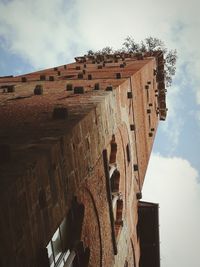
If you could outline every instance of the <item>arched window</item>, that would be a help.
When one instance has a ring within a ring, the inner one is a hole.
[[[110,188],[110,189],[112,197],[112,206],[113,210],[112,210],[114,218],[114,224],[115,236],[116,238],[121,228],[123,225],[123,204],[122,195],[120,192],[120,172],[117,168],[117,163],[116,159],[117,153],[117,144],[115,139],[115,135],[113,135],[110,143],[111,147],[109,165]]]

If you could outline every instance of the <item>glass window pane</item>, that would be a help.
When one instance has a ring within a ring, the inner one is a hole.
[[[63,260],[62,260],[58,266],[59,267],[64,267],[64,263],[65,264]]]
[[[58,260],[61,255],[62,251],[61,240],[59,230],[58,228],[57,230],[53,236],[52,239],[53,250],[54,252],[55,262],[58,261]]]
[[[64,257],[65,263],[70,254],[70,250],[68,250]]]
[[[66,260],[66,266],[72,267],[73,266],[74,260],[76,256],[76,252],[73,250],[72,250],[69,255],[67,259]]]
[[[48,255],[50,266],[53,267],[54,266],[53,253],[51,243],[50,241],[49,243],[46,248],[47,248]]]
[[[56,241],[57,237],[58,239],[59,233],[59,229],[57,229],[52,238],[52,241]]]
[[[69,250],[67,253],[67,247],[65,243],[66,243],[67,237],[66,235],[67,225],[66,226],[67,221],[65,217],[64,219],[54,234],[51,240],[47,246],[48,257],[49,259],[50,267],[59,266],[64,266],[66,261],[69,256]]]

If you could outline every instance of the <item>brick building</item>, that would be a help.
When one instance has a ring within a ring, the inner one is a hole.
[[[0,78],[0,212],[0,233],[1,239],[0,266],[31,267],[63,266],[90,267],[155,267],[160,266],[159,255],[158,205],[140,201],[145,174],[158,122],[166,117],[163,52],[155,52],[151,54],[119,54],[103,56],[92,56],[76,57],[74,63],[15,77],[9,76]]]

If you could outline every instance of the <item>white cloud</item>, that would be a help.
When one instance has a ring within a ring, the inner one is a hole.
[[[195,115],[196,115],[196,118],[199,125],[200,127],[200,110],[198,110]]]
[[[160,123],[159,127],[165,134],[169,140],[171,145],[170,144],[169,151],[168,151],[170,154],[173,153],[176,148],[177,144],[178,145],[181,132],[184,126],[184,118],[177,115],[182,113],[184,109],[184,104],[182,101],[181,95],[183,91],[181,89],[181,85],[176,85],[171,88],[168,89],[167,96],[167,106],[168,110],[167,117],[166,121],[164,123]]]
[[[200,88],[197,93],[197,102],[200,106]]]
[[[104,0],[100,1],[96,0],[85,0],[79,2],[78,8],[82,31],[84,33],[89,44],[99,48],[108,43],[118,47],[123,39],[127,35],[133,34],[137,40],[143,39],[145,37],[152,34],[164,39],[169,44],[175,46],[183,46],[184,50],[191,51],[191,43],[185,41],[185,34],[187,38],[196,35],[195,29],[199,23],[198,19],[198,8],[197,10],[198,1],[194,0],[189,2],[185,2],[178,0],[161,1],[157,0],[151,1],[140,0],[142,1],[127,0],[123,1],[119,0],[112,0],[108,1]],[[178,30],[176,26],[176,31],[182,29],[181,35],[178,34],[169,38],[169,35],[172,29],[177,24],[179,25]],[[182,43],[174,43],[172,39],[184,41]],[[192,27],[196,24],[194,31]],[[94,38],[94,33],[96,33]]]
[[[187,160],[180,158],[167,158],[153,154],[151,158],[143,190],[143,196],[145,200],[151,201],[156,203],[160,203],[160,215],[161,247],[161,262],[163,267],[178,267],[176,266],[186,267],[190,266],[197,267],[199,266],[199,256],[200,236],[200,232],[198,231],[200,223],[200,211],[199,207],[200,199],[200,184],[198,184],[197,180],[199,173],[191,165]]]
[[[169,46],[176,47],[180,53],[180,60],[188,60],[188,56],[198,56],[198,45],[200,38],[197,33],[199,28],[200,22],[198,11],[199,4],[197,0],[192,0],[188,2],[177,0],[162,1],[156,0],[152,1],[116,0],[104,0],[100,1],[96,0],[79,0],[73,1],[55,0],[12,0],[14,1],[0,2],[0,34],[6,38],[12,51],[22,54],[23,52],[28,57],[33,64],[41,64],[37,62],[43,61],[56,60],[60,53],[71,55],[73,45],[78,45],[81,51],[81,43],[88,48],[101,48],[106,45],[111,45],[117,48],[119,47],[127,35],[133,35],[138,41],[149,35],[155,35],[164,40]],[[195,42],[190,42],[195,38]]]
[[[74,13],[74,9],[72,4],[65,4],[65,2],[61,0],[53,1],[55,0],[37,0],[33,1],[29,0],[14,0],[5,4],[1,2],[0,5],[0,36],[2,36],[6,42],[7,47],[11,53],[17,54],[27,61],[35,67],[49,67],[57,64],[62,61],[64,64],[67,60],[63,58],[71,58],[73,53],[74,45],[79,46],[78,31],[76,28],[75,18],[73,17]]]

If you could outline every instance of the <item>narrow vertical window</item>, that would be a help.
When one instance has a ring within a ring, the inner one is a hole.
[[[126,147],[127,158],[128,164],[131,160],[131,155],[130,148],[130,144],[128,143]]]

